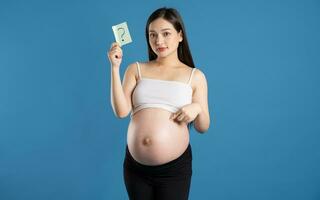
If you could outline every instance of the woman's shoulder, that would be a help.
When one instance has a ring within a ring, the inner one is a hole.
[[[140,68],[144,68],[144,66],[149,65],[150,65],[150,62],[146,61],[148,62],[140,61],[135,61],[131,63],[128,65],[128,69],[129,68],[132,70],[139,68],[138,67],[139,64]]]
[[[137,81],[139,78],[139,69],[138,69],[139,67],[142,74],[142,72],[145,67],[146,66],[150,65],[151,62],[149,61],[135,61],[131,63],[130,63],[127,68],[127,71],[134,76]]]
[[[149,61],[144,61],[146,62],[140,61],[135,61],[131,63],[128,65],[128,68],[133,71],[137,70],[139,66],[141,68],[139,69],[144,68],[144,66],[150,66],[151,64],[151,62]]]
[[[196,88],[203,88],[207,87],[207,80],[205,74],[201,69],[197,68],[196,67],[193,75],[192,85]]]
[[[135,77],[136,80],[138,80],[138,63],[140,66],[140,62],[136,61],[137,62],[133,62],[129,64],[128,65],[126,69],[125,74],[129,75],[127,76],[131,76]]]
[[[194,68],[194,76],[203,77],[205,77],[205,74],[204,73],[200,68],[196,67],[191,69],[193,70]]]
[[[185,69],[190,71],[192,73],[193,70],[193,79],[201,79],[205,78],[204,72],[198,67],[193,67],[186,65],[184,65],[184,67]]]
[[[151,63],[154,61],[150,61],[146,60],[147,61],[141,60],[137,60],[132,63],[146,64]]]

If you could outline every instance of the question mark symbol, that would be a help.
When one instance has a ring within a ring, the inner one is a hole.
[[[123,37],[125,33],[125,29],[121,27],[119,28],[118,29],[118,33],[120,29],[121,30],[122,28],[123,32],[123,34],[122,32],[121,37],[122,41],[124,41]]]

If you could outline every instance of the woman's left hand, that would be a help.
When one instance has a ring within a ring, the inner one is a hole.
[[[182,123],[183,122],[188,124],[189,123],[193,121],[201,111],[201,106],[197,103],[191,103],[181,108],[175,113],[173,113],[170,117],[170,119],[175,120],[180,123]]]

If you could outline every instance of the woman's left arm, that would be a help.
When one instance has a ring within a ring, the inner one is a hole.
[[[189,123],[194,120],[194,126],[196,130],[200,133],[204,133],[205,132],[209,129],[210,123],[210,118],[208,106],[208,94],[207,81],[205,75],[198,69],[194,72],[193,81],[195,86],[194,89],[192,99],[192,103],[184,106],[170,116],[170,120],[171,119],[178,122]]]
[[[205,76],[203,72],[198,69],[194,72],[193,82],[195,83],[195,88],[193,93],[192,102],[194,104],[198,104],[199,110],[200,111],[194,121],[195,128],[198,132],[202,133],[206,132],[209,128],[210,124],[210,117],[208,105],[208,90],[207,81]]]

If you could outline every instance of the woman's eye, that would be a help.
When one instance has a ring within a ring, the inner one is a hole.
[[[167,36],[171,34],[169,32],[165,32],[164,35]]]
[[[153,38],[154,36],[154,34],[150,34],[150,37]]]

